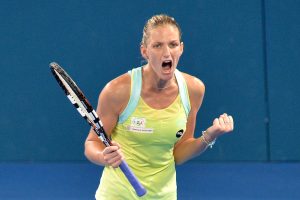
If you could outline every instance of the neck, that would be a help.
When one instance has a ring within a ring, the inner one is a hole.
[[[146,84],[147,88],[157,91],[160,91],[165,90],[172,87],[177,85],[175,75],[170,79],[166,80],[160,79],[151,68],[149,65],[145,65],[147,66],[143,67],[143,83],[145,80],[145,86]]]
[[[160,90],[164,90],[168,88],[169,88],[174,85],[175,81],[175,77],[174,77],[170,80],[166,80],[168,81],[163,80],[155,81],[153,85],[151,86],[155,89]]]

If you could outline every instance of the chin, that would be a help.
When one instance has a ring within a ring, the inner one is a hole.
[[[166,81],[171,80],[174,76],[174,71],[172,70],[171,72],[167,73],[162,73],[161,79],[166,80]]]

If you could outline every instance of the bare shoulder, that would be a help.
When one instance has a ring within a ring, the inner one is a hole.
[[[129,74],[127,73],[126,73],[112,80],[108,83],[106,85],[100,93],[99,102],[99,103],[103,105],[100,107],[106,107],[110,109],[112,109],[119,114],[126,106],[130,97],[131,79]]]
[[[186,73],[182,73],[184,78],[185,78],[188,88],[189,92],[190,93],[195,94],[193,93],[200,95],[204,95],[205,90],[205,86],[203,82],[198,78],[194,76],[190,75]]]
[[[201,106],[202,102],[205,92],[205,86],[203,82],[198,78],[194,76],[190,75],[186,73],[182,73],[184,78],[185,78],[187,85],[189,94],[192,107],[195,106],[197,109]]]

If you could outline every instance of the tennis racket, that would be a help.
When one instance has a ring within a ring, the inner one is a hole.
[[[94,130],[98,137],[104,144],[106,146],[111,146],[111,142],[104,130],[103,125],[97,114],[83,93],[72,79],[64,70],[64,69],[54,62],[51,62],[50,66],[52,73],[61,87],[64,91],[68,98],[75,107],[80,114],[90,125]],[[127,178],[128,180],[135,190],[138,196],[140,197],[146,194],[146,190],[141,184],[135,176],[125,161],[123,160],[119,167]]]

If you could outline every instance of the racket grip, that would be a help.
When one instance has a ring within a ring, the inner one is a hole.
[[[138,196],[140,197],[146,194],[147,191],[146,190],[138,180],[129,167],[125,161],[124,162],[123,160],[119,166],[122,171],[127,178],[128,180],[135,190]]]

